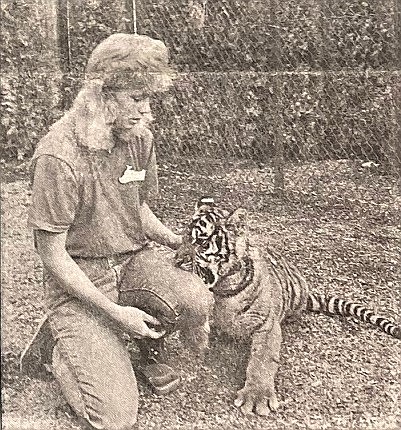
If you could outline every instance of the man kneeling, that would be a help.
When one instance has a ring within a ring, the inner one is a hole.
[[[173,75],[168,63],[168,54],[164,43],[145,36],[116,33],[100,43],[92,53],[87,64],[85,82],[72,107],[50,130],[40,142],[33,157],[33,185],[29,224],[34,232],[36,250],[43,261],[48,315],[35,341],[50,330],[55,343],[52,354],[52,369],[69,404],[86,425],[98,429],[130,429],[136,421],[138,402],[137,384],[123,334],[138,339],[142,357],[139,369],[158,393],[166,393],[177,387],[179,379],[177,374],[161,360],[163,356],[163,337],[166,331],[179,329],[200,334],[200,344],[204,343],[210,296],[201,281],[193,275],[178,269],[151,246],[151,240],[176,250],[182,238],[163,225],[148,206],[149,197],[157,191],[156,160],[152,134],[148,127],[152,119],[149,98],[155,92],[164,91],[170,87]],[[27,363],[32,352],[28,348],[23,357],[22,365]]]

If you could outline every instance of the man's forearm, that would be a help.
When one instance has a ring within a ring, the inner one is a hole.
[[[103,294],[89,279],[86,275],[79,267],[70,256],[58,259],[54,264],[44,263],[45,266],[56,279],[59,283],[70,294],[76,297],[90,306],[102,311],[110,317],[114,319],[116,315],[116,304]]]
[[[181,245],[182,241],[181,236],[174,233],[161,222],[152,211],[146,203],[143,203],[141,207],[141,217],[144,230],[148,238],[160,244],[168,246],[173,249],[177,249]]]

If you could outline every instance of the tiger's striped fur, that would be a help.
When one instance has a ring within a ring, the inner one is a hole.
[[[237,393],[236,405],[245,413],[253,411],[264,416],[268,411],[267,404],[271,410],[277,409],[277,400],[274,387],[274,377],[277,370],[281,340],[281,322],[287,318],[299,315],[302,311],[321,312],[331,315],[350,316],[372,324],[391,336],[401,340],[401,328],[386,318],[377,315],[360,304],[337,297],[309,292],[306,281],[297,268],[269,247],[261,251],[250,243],[247,230],[246,210],[238,209],[231,215],[215,207],[213,200],[208,198],[199,201],[184,238],[183,246],[176,253],[176,264],[199,275],[214,293],[215,302],[213,314],[213,323],[219,330],[236,338],[252,340],[252,351],[248,366],[245,387]]]

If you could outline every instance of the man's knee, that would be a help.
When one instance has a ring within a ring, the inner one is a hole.
[[[112,406],[114,405],[106,404],[107,408],[102,413],[96,412],[95,414],[90,412],[80,418],[82,423],[83,421],[89,430],[133,430],[137,420],[137,409],[131,408],[125,411],[121,407],[121,405],[117,405],[117,410]]]
[[[206,285],[199,279],[194,275],[189,277],[188,288],[187,292],[186,305],[188,309],[188,312],[192,317],[197,325],[202,324],[207,320],[211,313],[213,304],[213,295],[208,289]]]
[[[62,351],[58,343],[53,352],[53,372],[60,385],[66,399],[79,418],[88,429],[107,430],[131,430],[136,423],[138,407],[138,391],[135,376],[132,369],[121,369],[124,373],[124,378],[114,371],[114,378],[110,369],[104,368],[104,375],[94,371],[90,377],[79,375],[83,370],[77,371]],[[106,365],[115,367],[112,362]]]
[[[138,396],[128,392],[131,390],[119,391],[119,396],[112,399],[100,399],[95,406],[93,401],[83,399],[81,403],[71,402],[71,398],[67,399],[70,403],[71,408],[75,411],[81,422],[85,424],[88,429],[105,430],[132,430],[136,424],[138,408]]]

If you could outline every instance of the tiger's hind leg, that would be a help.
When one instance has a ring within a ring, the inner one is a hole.
[[[275,384],[274,380],[278,367],[282,336],[280,323],[277,321],[273,325],[270,331],[263,330],[263,328],[253,334],[251,351],[246,373],[246,379],[244,387],[237,392],[237,396],[234,403],[245,414],[250,414],[254,412],[258,415],[267,416],[270,410],[275,411],[278,407],[278,402],[275,390]]]

